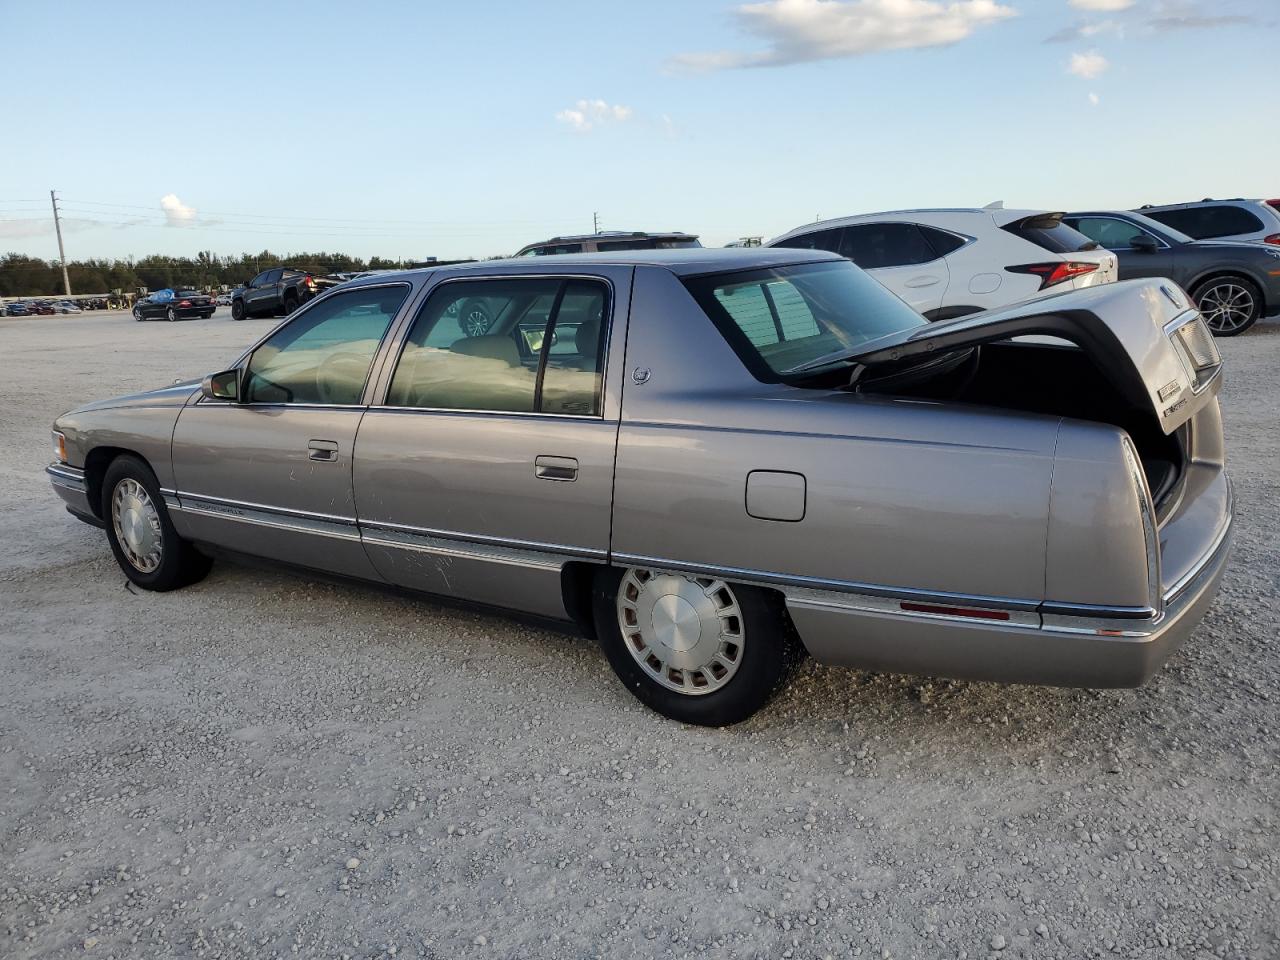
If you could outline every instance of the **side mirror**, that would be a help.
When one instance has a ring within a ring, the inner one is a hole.
[[[1158,248],[1158,243],[1154,238],[1146,234],[1137,234],[1130,239],[1130,247],[1137,251],[1147,253],[1154,253]]]
[[[239,398],[239,369],[234,369],[208,375],[202,380],[201,389],[203,397],[213,400],[220,400],[238,402]]]

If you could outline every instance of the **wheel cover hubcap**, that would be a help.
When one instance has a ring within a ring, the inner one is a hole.
[[[1254,309],[1254,298],[1247,289],[1236,284],[1227,283],[1212,286],[1200,298],[1199,306],[1202,314],[1211,329],[1221,331],[1233,331],[1245,325],[1252,316]]]
[[[619,626],[629,654],[651,679],[668,689],[687,695],[703,695],[720,689],[732,679],[741,664],[746,637],[741,611],[732,589],[724,581],[644,569],[629,569],[621,580],[616,601]]]
[[[145,488],[135,480],[127,477],[118,483],[112,497],[112,524],[119,546],[131,566],[143,573],[153,572],[159,567],[162,557],[162,531],[159,514],[154,503]]]

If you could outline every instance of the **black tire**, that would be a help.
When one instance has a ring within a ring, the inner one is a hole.
[[[688,724],[717,727],[742,722],[764,707],[785,684],[805,653],[780,597],[771,591],[734,583],[730,585],[741,614],[746,638],[737,670],[721,688],[702,694],[681,693],[660,685],[631,655],[621,629],[617,600],[626,570],[614,566],[600,569],[593,582],[592,611],[596,635],[616,675],[635,697],[662,716]]]
[[[476,298],[464,301],[458,309],[458,325],[466,337],[475,337],[487,335],[494,322],[494,318],[488,305],[484,300]]]
[[[143,318],[142,314],[139,308],[135,307],[132,311],[135,321],[141,322]]]
[[[175,532],[154,474],[144,461],[132,455],[121,455],[111,462],[104,475],[101,493],[101,510],[110,546],[117,562],[130,581],[146,590],[164,592],[192,584],[205,578],[213,562]],[[113,501],[116,489],[130,480],[144,489],[154,509],[159,528],[160,560],[153,570],[144,570],[134,563],[121,543],[116,528]]]
[[[231,313],[233,321],[241,321],[245,319],[246,315],[245,305],[241,299],[233,299],[231,306]]]
[[[1206,322],[1215,337],[1237,336],[1251,328],[1261,316],[1264,306],[1263,296],[1257,285],[1242,277],[1229,275],[1210,278],[1197,285],[1192,295]]]
[[[169,322],[174,322],[178,320],[177,310],[170,306],[166,311],[166,317]]]
[[[299,305],[299,298],[295,292],[288,292],[283,299],[283,309],[286,316],[291,314],[296,311]]]

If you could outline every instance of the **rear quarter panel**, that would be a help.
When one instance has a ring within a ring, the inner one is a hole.
[[[777,576],[1035,601],[1043,598],[1050,485],[1058,421],[919,402],[887,400],[766,385],[754,380],[676,278],[664,270],[637,268],[626,368],[650,371],[644,384],[627,381],[618,449],[612,551],[619,562],[663,561],[746,570]],[[805,513],[799,522],[755,519],[745,512],[745,479],[753,469],[801,473],[806,479]]]

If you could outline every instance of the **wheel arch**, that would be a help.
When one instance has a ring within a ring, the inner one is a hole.
[[[1247,271],[1235,266],[1228,267],[1212,267],[1205,270],[1193,278],[1186,284],[1185,289],[1194,296],[1196,290],[1201,286],[1213,280],[1226,279],[1245,280],[1257,289],[1262,300],[1264,315],[1267,308],[1272,305],[1267,303],[1266,294],[1266,285],[1257,277]]]
[[[99,519],[103,519],[102,508],[102,484],[110,464],[121,456],[127,455],[135,457],[147,466],[155,474],[154,468],[144,455],[135,450],[113,446],[98,446],[91,449],[85,456],[84,465],[86,492],[92,512]]]

